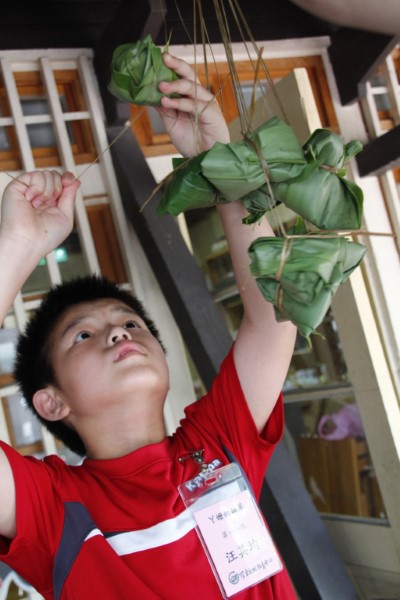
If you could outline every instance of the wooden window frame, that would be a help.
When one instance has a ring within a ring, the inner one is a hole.
[[[59,95],[65,97],[67,106],[67,112],[75,112],[86,111],[85,101],[79,78],[79,73],[75,68],[66,70],[55,70],[54,75]],[[74,142],[71,146],[76,164],[82,164],[92,162],[96,157],[95,145],[89,120],[67,120],[72,131]],[[39,70],[23,72],[13,72],[18,93],[21,100],[31,97],[46,98],[45,90]],[[11,150],[0,151],[0,170],[18,170],[22,168],[16,133],[13,125],[5,126]],[[61,164],[57,146],[32,148],[32,153],[37,168],[47,168],[57,166]],[[0,83],[0,108],[2,117],[11,117],[11,112],[4,84]]]
[[[102,274],[110,280],[116,283],[123,283],[127,281],[127,275],[115,226],[109,202],[88,205],[86,208],[98,259]]]
[[[376,106],[376,113],[382,133],[384,133],[394,128],[398,123],[398,115],[393,114],[393,107],[386,110],[379,110]],[[391,53],[394,68],[397,75],[398,83],[400,89],[400,47],[396,47]],[[392,170],[396,182],[400,183],[400,167],[394,167]],[[375,75],[384,74],[385,68],[383,64],[375,71]],[[380,95],[374,91],[374,86],[371,86],[372,95]],[[384,82],[381,88],[389,90]]]
[[[316,55],[310,56],[265,60],[270,75],[273,80],[278,80],[286,76],[295,68],[306,68],[308,73],[323,127],[339,132],[339,128],[330,94],[324,66],[321,56]],[[237,117],[238,113],[228,63],[223,62],[209,65],[197,64],[197,75],[204,85],[208,76],[208,88],[216,95],[228,124]],[[158,135],[153,132],[148,111],[145,107],[131,105],[131,127],[146,157],[178,153],[167,134]],[[240,81],[254,81],[254,69],[250,61],[237,61],[235,65]],[[264,75],[260,73],[260,80],[265,79]]]

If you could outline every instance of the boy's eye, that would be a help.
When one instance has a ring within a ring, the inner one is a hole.
[[[74,338],[74,343],[78,343],[82,341],[91,337],[92,335],[90,332],[86,331],[80,331]]]
[[[133,320],[128,320],[130,321],[125,322],[123,326],[125,329],[136,328],[140,328],[140,326],[137,322]]]

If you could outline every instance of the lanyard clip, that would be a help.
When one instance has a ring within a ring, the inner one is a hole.
[[[205,472],[208,470],[208,466],[204,459],[204,449],[200,449],[198,450],[194,450],[186,454],[181,456],[178,458],[179,462],[183,463],[186,459],[191,459],[199,465],[201,469],[201,472]]]

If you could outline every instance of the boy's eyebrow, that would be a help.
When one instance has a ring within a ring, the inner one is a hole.
[[[88,319],[93,318],[93,314],[88,313],[78,316],[68,323],[62,331],[60,337],[61,339],[72,329],[77,325],[82,322]],[[140,318],[138,314],[134,310],[128,306],[122,304],[111,307],[111,312],[117,313],[121,313],[130,315],[134,315]]]
[[[116,305],[112,306],[111,311],[114,312],[120,312],[129,314],[133,314],[137,316],[139,316],[134,309],[126,305],[122,304],[120,305]]]
[[[77,317],[71,321],[70,320],[62,331],[59,338],[63,338],[68,332],[68,331],[72,329],[81,322],[85,320],[92,315],[89,314],[84,314],[86,315],[81,315]]]

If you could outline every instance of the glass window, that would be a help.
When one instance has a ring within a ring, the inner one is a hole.
[[[267,90],[267,86],[265,82],[258,81],[255,86],[253,82],[245,82],[241,83],[241,89],[244,99],[246,107],[250,106],[254,95],[254,101],[256,101],[264,96]]]
[[[318,334],[310,336],[309,341],[298,335],[293,356],[284,388],[285,392],[292,390],[300,390],[305,388],[349,384],[348,374],[335,321],[330,309],[318,329]]]
[[[43,116],[44,123],[27,123],[27,128],[36,168],[58,167],[61,163],[55,132],[53,125],[49,120],[52,116],[46,96],[46,91],[40,73],[36,71],[14,72],[15,79],[23,113],[26,117],[33,116]],[[64,71],[54,71],[54,74],[62,110],[65,113],[87,110],[79,79],[79,74],[77,70],[66,70]],[[96,159],[96,153],[93,135],[89,120],[71,120],[65,119],[66,126],[76,164],[91,162]],[[14,126],[2,126],[0,130],[0,167],[5,170],[16,170],[22,168],[18,142]],[[0,79],[0,115],[4,117],[11,117],[11,112],[4,83]]]
[[[88,275],[89,271],[83,252],[79,236],[75,229],[59,248],[56,249],[56,260],[58,261],[61,274],[63,281],[68,281],[76,277]]]
[[[335,396],[327,395],[317,400],[306,400],[285,404],[286,433],[285,438],[288,448],[299,466],[307,489],[317,509],[323,513],[332,513],[351,516],[385,519],[386,514],[364,432],[359,412],[352,393]]]
[[[58,264],[63,281],[67,281],[75,277],[87,275],[89,271],[85,260],[77,231],[75,229],[66,240],[54,251],[56,260]],[[22,289],[23,294],[42,293],[52,286],[47,266],[46,258],[43,258],[39,264],[26,281]]]
[[[31,274],[26,281],[22,289],[22,294],[28,294],[33,293],[42,292],[46,290],[50,287],[51,283],[49,273],[47,267],[47,262],[44,257],[36,268]]]
[[[385,93],[382,93],[378,94],[374,94],[374,97],[377,111],[390,111],[391,107],[388,95]]]
[[[6,131],[10,128],[4,127],[0,127],[0,151],[5,150],[9,150],[10,146],[8,136],[8,131]]]
[[[16,447],[36,443],[42,439],[41,432],[41,427],[39,422],[29,409],[24,398],[19,393],[6,397],[6,402],[10,417],[10,423],[12,426],[12,432],[10,432],[13,438],[13,445]]]
[[[44,451],[41,426],[38,420],[28,407],[23,397],[18,393],[1,398],[6,423],[12,446],[18,450],[21,454],[27,454],[35,456],[42,459]]]
[[[152,107],[149,107],[148,110],[152,131],[154,135],[166,134],[166,131],[165,126],[160,116],[156,110]]]
[[[384,87],[386,84],[383,74],[380,72],[376,72],[370,80],[370,83],[372,87]]]

